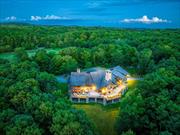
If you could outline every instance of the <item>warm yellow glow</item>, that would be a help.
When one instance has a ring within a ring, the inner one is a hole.
[[[135,86],[137,83],[137,81],[136,80],[128,79],[127,82],[129,88],[130,86],[130,88]]]
[[[90,85],[92,86],[86,86],[74,87],[73,90],[75,92],[79,92],[77,93],[83,92],[81,93],[85,92],[94,91],[96,90],[96,86],[94,85]]]
[[[79,86],[73,87],[73,96],[82,98],[83,97],[89,97],[91,92],[93,91],[98,93],[98,97],[99,96],[103,98],[105,98],[109,100],[109,99],[113,99],[121,97],[121,93],[124,91],[127,86],[126,83],[125,83],[121,80],[117,80],[117,83],[115,84],[111,84],[98,90],[97,89],[96,85]],[[129,80],[128,78],[128,86],[129,84],[130,78]]]
[[[102,94],[106,94],[107,92],[107,88],[105,87],[101,89]]]
[[[117,84],[120,85],[122,84],[122,80],[117,80]]]
[[[92,85],[92,90],[96,90],[96,86],[94,85]]]

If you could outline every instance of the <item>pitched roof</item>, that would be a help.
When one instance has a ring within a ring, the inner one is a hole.
[[[97,90],[98,89],[106,86],[110,84],[111,83],[116,83],[116,78],[120,78],[123,79],[126,77],[124,76],[128,74],[128,72],[123,69],[119,66],[115,67],[111,69],[112,75],[112,76],[111,80],[107,81],[105,78],[106,74],[106,70],[98,68],[92,68],[94,69],[86,72],[79,72],[81,73],[76,72],[72,72],[70,76],[69,81],[70,86],[79,86],[92,85],[96,85]]]
[[[69,77],[69,82],[71,86],[77,86],[92,85],[92,84],[96,85],[97,89],[101,88],[102,87],[106,86],[112,82],[110,79],[110,81],[106,81],[105,78],[105,74],[107,73],[103,70],[97,70],[99,71],[89,72],[91,73],[83,72],[79,73],[75,72],[72,72],[70,78]]]
[[[113,68],[112,73],[113,75],[122,79],[126,78],[125,77],[125,75],[121,74],[121,73],[114,69]]]
[[[122,74],[126,76],[126,75],[130,74],[128,72],[121,67],[119,66],[115,66],[117,67],[112,68],[112,70],[115,70]]]
[[[85,72],[78,73],[76,72],[72,72],[70,78],[70,80],[69,81],[71,86],[78,86],[87,85],[91,85],[92,83],[92,79],[91,79],[89,74]]]
[[[99,88],[101,87],[101,83],[103,79],[105,76],[105,72],[101,71],[96,71],[94,72],[90,72],[90,73],[92,80],[98,89]]]
[[[94,83],[98,89],[102,87],[104,87],[108,85],[112,82],[111,80],[107,81],[105,78],[106,72],[103,70],[99,70],[95,72],[90,72],[90,74]]]

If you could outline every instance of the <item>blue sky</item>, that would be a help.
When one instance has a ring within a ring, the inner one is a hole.
[[[0,21],[25,21],[37,24],[51,24],[74,25],[97,26],[106,26],[129,27],[136,27],[159,28],[175,28],[180,27],[180,0],[0,0]]]

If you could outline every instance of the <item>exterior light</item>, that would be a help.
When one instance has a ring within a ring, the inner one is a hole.
[[[96,90],[96,86],[94,84],[92,87],[92,90]]]

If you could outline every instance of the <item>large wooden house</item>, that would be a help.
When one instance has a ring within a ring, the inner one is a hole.
[[[74,102],[90,102],[88,101],[96,102],[97,99],[101,98],[104,103],[104,99],[108,100],[108,95],[112,95],[112,94],[118,86],[125,86],[126,84],[128,73],[128,72],[119,66],[118,66],[113,68],[106,70],[108,69],[96,68],[92,68],[86,71],[82,72],[81,73],[79,68],[77,71],[78,72],[72,72],[70,76],[68,81],[69,85],[69,91],[71,99]],[[114,97],[114,98],[119,97],[120,93],[117,93]]]

